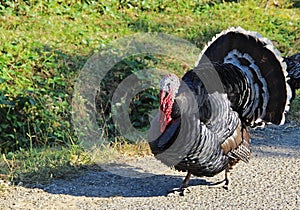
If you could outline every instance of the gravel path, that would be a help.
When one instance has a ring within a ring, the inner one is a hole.
[[[152,157],[147,157],[124,160],[118,163],[103,166],[104,170],[92,170],[71,180],[54,180],[48,185],[25,187],[18,186],[10,189],[0,197],[0,209],[128,209],[254,209],[300,209],[300,125],[288,124],[281,127],[269,126],[265,129],[252,131],[253,155],[249,164],[239,163],[234,169],[232,175],[232,189],[227,191],[222,188],[210,188],[209,183],[223,179],[224,173],[212,178],[201,178],[193,177],[190,183],[192,192],[183,197],[167,193],[169,189],[180,186],[185,174],[174,171],[162,165]],[[132,176],[139,177],[141,178],[132,178]]]

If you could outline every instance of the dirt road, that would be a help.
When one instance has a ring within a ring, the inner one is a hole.
[[[0,199],[0,209],[128,209],[226,209],[300,209],[300,125],[288,124],[281,127],[271,126],[262,130],[252,131],[253,155],[249,164],[239,163],[234,169],[232,175],[232,188],[228,192],[222,188],[211,188],[209,184],[223,179],[224,173],[212,178],[201,178],[193,177],[190,183],[192,192],[183,197],[167,193],[170,189],[180,186],[185,174],[174,171],[162,165],[152,157],[129,159],[104,167],[105,170],[92,170],[71,180],[55,180],[47,185],[24,187],[19,186],[11,189]]]

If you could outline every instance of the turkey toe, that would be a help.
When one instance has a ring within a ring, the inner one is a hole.
[[[169,191],[168,195],[175,195],[184,196],[186,194],[191,192],[190,188],[186,187],[181,187],[179,188],[175,188],[170,191]]]

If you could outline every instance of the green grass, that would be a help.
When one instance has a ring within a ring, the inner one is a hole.
[[[13,183],[23,183],[28,184],[43,183],[47,182],[53,178],[65,178],[71,175],[75,175],[79,170],[84,168],[91,164],[90,156],[76,145],[68,147],[44,148],[36,148],[31,150],[25,151],[20,151],[13,153],[3,154],[0,160],[1,169],[0,170],[0,174],[2,179],[9,181]]]
[[[300,24],[299,1],[285,0],[278,0],[278,5],[274,5],[273,1],[261,0],[230,1],[223,3],[219,1],[192,1],[172,0],[160,1],[156,0],[142,1],[112,0],[99,3],[95,1],[57,1],[53,0],[43,1],[34,1],[30,0],[19,2],[3,0],[0,7],[0,120],[0,151],[3,155],[0,161],[2,168],[0,174],[10,180],[27,182],[29,177],[34,174],[34,180],[47,180],[53,177],[60,177],[76,169],[78,165],[92,164],[92,160],[88,158],[80,147],[71,122],[71,101],[75,81],[81,69],[89,57],[110,42],[119,38],[141,32],[161,32],[180,37],[189,41],[201,48],[217,33],[231,26],[240,26],[248,30],[253,30],[272,40],[283,55],[290,55],[300,51]],[[107,104],[101,103],[98,111],[104,118],[98,120],[106,135],[111,141],[122,138],[117,134],[109,119],[109,110],[102,108]],[[186,69],[177,63],[160,57],[153,57],[145,63],[149,67],[163,67],[183,73]],[[117,66],[127,74],[142,68],[145,59],[134,58]],[[156,93],[152,91],[154,98],[151,102],[141,96],[137,97],[133,104],[133,110],[146,110],[157,102]],[[294,120],[299,120],[300,101],[299,97],[294,101],[289,119]],[[137,126],[145,126],[145,121],[138,115],[131,115]],[[110,90],[105,93],[100,93],[99,97],[107,101]],[[74,146],[78,156],[84,155],[84,160],[74,159]],[[141,106],[141,101],[151,105]],[[111,84],[113,90],[117,82]],[[106,86],[113,80],[107,80]],[[128,151],[127,147],[118,147]],[[111,74],[116,78],[116,72]]]

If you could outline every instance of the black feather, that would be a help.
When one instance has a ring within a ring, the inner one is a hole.
[[[299,53],[292,56],[284,58],[284,60],[287,65],[288,78],[289,78],[288,82],[292,90],[293,97],[291,98],[295,98],[295,91],[300,88],[300,53]]]
[[[284,62],[270,41],[253,32],[246,31],[240,28],[232,28],[217,35],[204,49],[201,53],[194,69],[187,72],[183,77],[174,102],[171,115],[173,120],[163,133],[156,133],[154,128],[158,121],[153,121],[150,130],[150,136],[158,136],[150,142],[150,146],[156,158],[160,160],[167,165],[174,166],[177,170],[186,171],[198,176],[212,176],[230,167],[240,160],[248,162],[251,154],[250,145],[250,137],[246,126],[259,126],[269,123],[279,124],[284,122],[284,116],[289,107],[289,102],[291,94],[287,74],[291,76],[289,82],[297,87],[299,80],[299,68],[294,69],[300,62],[294,58],[286,58]],[[286,62],[288,67],[287,73],[285,63]]]

